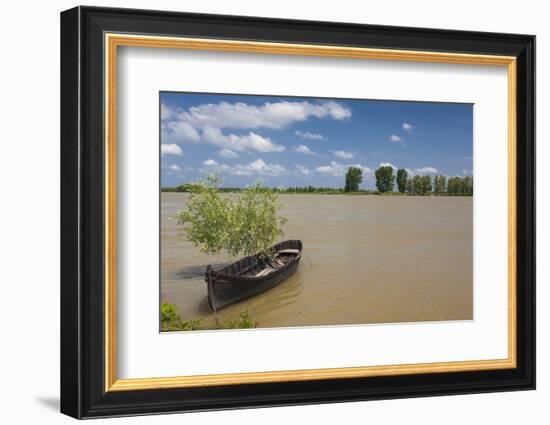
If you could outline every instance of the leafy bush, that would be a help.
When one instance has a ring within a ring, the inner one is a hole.
[[[178,325],[178,330],[187,331],[199,330],[202,329],[201,319],[191,319],[187,321],[180,321]]]
[[[162,303],[160,313],[161,311],[161,330],[165,332],[168,331],[191,331],[203,329],[201,319],[196,319],[182,320],[178,311],[178,307],[174,304],[166,303]],[[217,326],[216,329],[248,329],[257,327],[257,322],[252,319],[247,309],[239,314],[239,319],[226,322]]]
[[[179,315],[177,311],[177,306],[173,304],[166,303],[162,303],[161,308],[161,322],[164,323],[170,323],[176,321],[179,317]]]
[[[225,328],[230,329],[243,329],[256,328],[257,326],[257,322],[253,321],[250,317],[248,310],[241,312],[237,321],[230,321],[225,327]]]
[[[218,189],[219,179],[215,176],[208,176],[206,180],[202,180],[192,185],[187,208],[177,214],[176,219],[179,224],[183,225],[188,239],[203,253],[214,254],[224,251],[232,256],[245,255],[250,255],[260,252],[266,252],[279,236],[283,235],[282,227],[286,220],[279,213],[282,207],[276,191],[265,187],[262,183],[258,182],[241,193],[233,196],[221,196]]]
[[[162,303],[160,313],[161,311],[161,331],[185,331],[196,330],[201,329],[201,319],[192,319],[184,322],[181,318],[176,305],[167,303]]]

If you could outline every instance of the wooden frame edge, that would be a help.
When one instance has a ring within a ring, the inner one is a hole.
[[[116,117],[117,49],[106,34],[105,39],[105,93],[105,126],[104,130],[105,144],[105,235],[105,324],[104,328],[105,336],[105,374],[104,379],[106,392],[115,383],[117,374],[116,359],[116,276],[117,271],[116,216],[117,179],[116,172]]]
[[[510,369],[515,367],[515,362],[510,359],[499,360],[429,363],[380,366],[353,367],[280,371],[252,373],[241,373],[170,377],[163,378],[123,379],[117,380],[109,387],[108,392],[159,389],[165,389],[229,385],[300,381],[310,381],[328,379],[337,379],[390,376],[409,375],[420,373],[440,373],[491,370],[500,369]]]
[[[508,64],[508,356],[514,368],[517,366],[517,60],[515,59]]]

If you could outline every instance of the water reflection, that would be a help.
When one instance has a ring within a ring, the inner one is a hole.
[[[184,267],[172,273],[172,277],[175,279],[193,279],[197,280],[200,279],[203,283],[206,269],[209,264],[202,264],[200,265],[196,265]],[[210,264],[214,270],[220,269],[228,265],[230,263],[218,263],[214,264]]]

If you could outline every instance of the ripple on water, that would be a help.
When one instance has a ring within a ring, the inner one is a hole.
[[[307,256],[303,257],[296,273],[284,282],[269,291],[221,310],[218,314],[218,320],[235,320],[242,311],[247,310],[260,327],[276,327],[471,319],[473,308],[473,221],[472,198],[452,197],[404,197],[309,195],[281,195],[287,220],[285,227],[285,239],[302,239]],[[209,256],[201,254],[187,241],[173,219],[174,215],[185,206],[187,194],[162,193],[161,296],[163,301],[177,304],[184,319],[201,318],[205,327],[215,326],[215,319],[208,305],[204,272],[207,264],[226,264],[231,260],[223,256]]]

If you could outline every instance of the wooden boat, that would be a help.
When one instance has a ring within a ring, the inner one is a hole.
[[[274,287],[283,281],[296,271],[303,251],[301,240],[288,240],[278,243],[269,249],[274,254],[268,259],[258,254],[244,258],[221,269],[215,270],[209,265],[206,270],[205,279],[207,283],[209,304],[212,310],[216,311],[226,306],[263,292]]]

